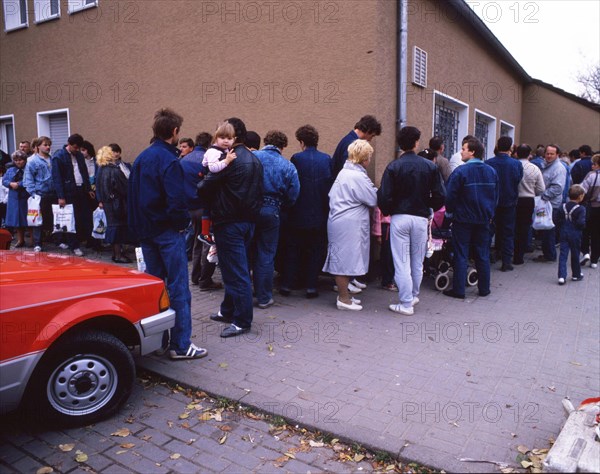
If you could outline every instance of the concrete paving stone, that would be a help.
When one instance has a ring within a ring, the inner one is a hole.
[[[297,459],[292,459],[286,463],[285,468],[287,471],[295,473],[306,473],[311,472],[315,468],[310,465],[303,462]]]
[[[161,464],[162,467],[169,469],[170,472],[184,474],[194,474],[198,473],[202,471],[201,466],[183,458],[180,458],[176,460],[168,459]]]
[[[163,447],[159,447],[151,443],[143,442],[141,443],[136,443],[136,445],[133,449],[133,451],[154,462],[162,463],[164,461],[174,452],[180,452],[178,451],[174,451],[167,445]],[[119,450],[123,448],[118,448]]]
[[[0,445],[0,461],[8,465],[13,464],[27,455],[24,452],[14,446],[7,443],[2,442]]]
[[[40,467],[49,466],[54,466],[49,462],[44,461],[44,465],[31,457],[27,456],[17,461],[12,465],[13,469],[17,472],[24,473],[35,473]]]
[[[232,462],[221,457],[218,453],[206,452],[200,452],[194,461],[205,469],[211,472],[221,472],[225,471],[230,472],[239,472],[239,470],[233,469],[230,470],[230,467],[233,466]]]
[[[95,454],[87,457],[88,459],[85,464],[91,468],[94,472],[100,472],[108,468],[113,462],[111,459],[101,454]],[[77,465],[77,466],[73,468],[71,472],[81,472],[81,466]]]
[[[255,442],[251,451],[250,452],[253,456],[259,459],[266,461],[272,461],[281,456],[281,453],[267,448],[259,445]]]
[[[58,447],[49,446],[48,444],[40,440],[34,440],[20,447],[30,455],[32,455],[40,459],[44,459],[58,450]]]
[[[120,454],[115,454],[122,449],[111,449],[103,454],[115,462],[128,467],[130,471],[143,473],[148,472],[159,474],[168,472],[168,470],[162,466],[157,465],[157,463],[141,456],[133,450],[128,450],[127,452]]]
[[[258,467],[264,464],[264,461],[259,458],[252,455],[252,454],[241,452],[235,449],[231,449],[223,450],[219,449],[218,452],[220,454],[221,458],[227,461],[231,461],[234,465],[230,466],[230,470],[235,471],[236,467],[234,466],[239,466],[241,471],[253,471]]]

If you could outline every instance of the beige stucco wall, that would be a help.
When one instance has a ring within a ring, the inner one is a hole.
[[[200,131],[214,131],[217,121],[237,115],[262,136],[270,129],[279,128],[289,136],[290,144],[284,155],[288,156],[300,150],[293,135],[298,126],[309,123],[317,127],[321,136],[320,148],[329,154],[363,114],[375,114],[385,122],[384,135],[375,140],[376,153],[387,147],[386,156],[393,152],[393,122],[395,118],[395,2],[347,1],[327,2],[230,2],[163,0],[100,1],[99,7],[68,16],[66,0],[61,0],[61,18],[35,25],[31,13],[29,28],[0,34],[2,99],[0,103],[0,114],[15,114],[16,141],[37,136],[36,112],[69,107],[71,133],[78,132],[97,146],[113,142],[121,144],[126,159],[131,160],[146,146],[150,138],[153,113],[160,107],[170,106],[185,117],[181,136],[193,137]]]
[[[515,127],[515,138],[518,142],[521,123],[522,86],[519,77],[503,63],[498,60],[496,54],[489,49],[482,38],[470,30],[466,22],[459,19],[455,13],[441,2],[434,2],[427,0],[419,0],[409,2],[407,112],[409,124],[417,126],[423,133],[423,139],[428,141],[433,132],[434,89],[469,105],[468,120],[468,133],[473,134],[475,125],[475,108],[496,118],[497,137],[500,137],[500,120],[506,121]],[[413,58],[414,45],[428,52],[428,76],[427,89],[412,84]]]
[[[563,151],[569,151],[584,144],[590,145],[593,150],[600,150],[600,112],[584,105],[578,103],[548,88],[535,84],[526,86],[525,93],[526,100],[523,105],[523,117],[522,140],[534,146],[540,144],[557,143]]]

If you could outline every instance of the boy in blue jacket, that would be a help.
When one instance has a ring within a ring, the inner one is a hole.
[[[580,185],[574,185],[569,188],[568,196],[570,201],[562,205],[562,212],[558,214],[557,224],[560,229],[560,251],[558,273],[558,281],[559,285],[565,285],[567,274],[567,261],[570,250],[571,253],[571,259],[572,281],[580,281],[584,278],[581,269],[579,258],[579,253],[581,246],[582,232],[586,225],[586,211],[585,206],[580,205],[584,198],[585,194],[584,188]]]

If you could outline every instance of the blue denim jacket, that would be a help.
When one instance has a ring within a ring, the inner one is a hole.
[[[51,158],[47,161],[40,156],[36,154],[28,161],[25,170],[23,182],[23,185],[27,190],[30,195],[48,195],[54,192],[51,167]]]
[[[263,165],[263,179],[264,185],[263,202],[277,203],[281,206],[289,207],[293,205],[298,197],[300,190],[300,185],[297,171],[294,165],[282,156],[278,148],[272,145],[267,145],[261,150],[254,153]]]

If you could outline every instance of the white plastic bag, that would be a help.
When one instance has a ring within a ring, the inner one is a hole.
[[[143,254],[142,248],[141,247],[137,247],[136,246],[135,251],[137,266],[138,271],[143,272],[147,271],[146,270],[146,266]]]
[[[93,215],[93,228],[91,236],[96,239],[101,240],[105,238],[106,230],[106,218],[104,210],[99,207],[94,210]]]
[[[552,220],[552,207],[550,201],[545,201],[539,196],[534,197],[534,206],[533,221],[532,225],[533,229],[538,230],[549,230],[554,228],[554,224]]]
[[[36,227],[42,225],[42,217],[40,208],[41,200],[41,196],[37,195],[33,195],[28,198],[27,205],[28,203],[27,212],[27,225],[30,227]]]
[[[72,204],[67,204],[63,207],[57,204],[53,204],[52,207],[54,219],[53,233],[75,233],[75,222],[74,209]]]

